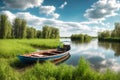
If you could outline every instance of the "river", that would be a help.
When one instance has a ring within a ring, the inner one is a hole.
[[[78,43],[73,42],[69,39],[61,39],[61,41],[69,41],[71,46],[70,55],[72,56],[63,63],[65,63],[69,65],[77,66],[78,63],[81,57],[83,57],[90,63],[91,67],[95,69],[96,70],[101,71],[99,72],[106,70],[108,68],[113,70],[117,72],[120,71],[120,43],[116,43],[104,42],[98,42],[98,40],[97,39],[93,39],[91,42],[87,43],[80,43],[76,42]]]

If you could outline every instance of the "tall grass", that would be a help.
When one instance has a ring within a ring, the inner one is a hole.
[[[19,80],[20,77],[19,76],[18,72],[17,72],[12,68],[10,67],[7,59],[0,58],[0,80]]]
[[[11,57],[15,57],[17,55],[27,53],[32,52],[36,50],[34,47],[47,48],[56,48],[59,42],[59,40],[57,39],[8,39],[6,40],[0,40],[0,59],[2,57],[6,58]]]
[[[80,58],[80,60],[78,66],[76,66],[76,67],[64,64],[58,65],[57,66],[49,62],[43,63],[44,64],[37,63],[30,68],[29,68],[26,70],[22,72],[16,72],[18,71],[14,69],[13,66],[9,65],[12,63],[10,59],[6,59],[2,58],[0,60],[1,65],[0,68],[0,80],[120,80],[120,76],[119,78],[120,73],[118,73],[108,70],[106,72],[102,73],[100,73],[90,68],[89,64],[84,58]],[[13,61],[15,60],[17,59],[13,59]]]
[[[0,40],[0,80],[120,80],[120,73],[117,73],[113,71],[109,70],[108,70],[103,73],[98,72],[92,69],[90,66],[89,62],[87,62],[84,58],[80,58],[80,60],[78,66],[72,66],[64,64],[58,65],[57,66],[49,62],[46,62],[42,64],[38,63],[37,63],[33,65],[27,65],[22,63],[15,57],[16,55],[31,52],[37,50],[33,47],[55,48],[58,44],[59,40],[49,39],[20,39],[22,40],[17,39],[13,40],[9,39],[10,40]]]

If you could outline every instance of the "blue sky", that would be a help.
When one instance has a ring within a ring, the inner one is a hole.
[[[47,25],[55,27],[60,29],[60,36],[69,36],[72,34],[78,34],[80,33],[92,35],[92,36],[96,36],[99,31],[110,30],[114,29],[114,23],[116,22],[120,22],[120,0],[0,0],[0,14],[6,14],[11,22],[17,17],[23,18],[23,19],[27,20],[28,26],[31,26],[37,29],[42,29],[42,26]]]

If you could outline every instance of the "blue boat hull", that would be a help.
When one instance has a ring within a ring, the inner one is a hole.
[[[66,52],[59,54],[50,56],[42,57],[29,57],[21,55],[18,56],[18,58],[19,58],[21,62],[26,63],[30,63],[38,61],[42,61],[49,60],[54,60],[65,56],[69,54],[69,52],[67,50]]]

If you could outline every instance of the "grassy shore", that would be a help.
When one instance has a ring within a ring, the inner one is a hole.
[[[49,62],[43,63],[44,64],[37,63],[33,65],[27,65],[20,62],[16,56],[16,55],[30,52],[35,51],[37,50],[34,47],[54,48],[58,45],[59,41],[60,40],[48,39],[23,39],[19,40],[17,39],[13,40],[9,39],[11,40],[0,40],[0,80],[120,80],[120,73],[117,73],[113,71],[108,70],[103,73],[98,72],[92,69],[89,64],[85,59],[81,57],[79,62],[78,66],[72,66],[64,64],[58,65],[57,66]]]
[[[57,39],[7,39],[5,40],[1,39],[0,42],[0,58],[1,58],[5,57],[3,58],[15,57],[17,55],[31,52],[36,51],[36,48],[34,47],[41,48],[56,48],[59,42],[59,40]]]
[[[80,58],[80,60],[78,66],[74,67],[69,65],[63,64],[57,66],[49,62],[47,62],[43,64],[37,63],[33,65],[33,66],[29,68],[24,71],[20,72],[19,71],[15,69],[15,65],[16,67],[19,65],[15,64],[14,63],[14,68],[13,65],[14,61],[18,60],[16,59],[4,59],[0,58],[0,64],[1,62],[0,71],[0,80],[120,80],[120,73],[116,73],[109,70],[105,71],[107,72],[101,73],[97,72],[91,68],[90,68],[89,64],[84,58]]]

